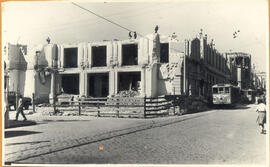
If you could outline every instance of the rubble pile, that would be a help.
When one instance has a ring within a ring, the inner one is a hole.
[[[143,105],[144,103],[144,99],[139,97],[116,97],[112,98],[109,98],[106,103],[106,105],[118,105],[116,104],[123,105],[127,105],[125,106],[134,105]]]
[[[139,92],[138,91],[130,90],[124,90],[126,91],[121,91],[115,96],[118,97],[134,97],[139,95]]]
[[[176,63],[170,63],[172,64],[167,64],[161,65],[160,70],[160,79],[171,79],[171,80],[173,79],[175,75],[175,71],[177,68],[178,64]]]

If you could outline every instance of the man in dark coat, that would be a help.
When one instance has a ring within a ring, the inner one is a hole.
[[[25,122],[27,120],[24,113],[23,108],[23,100],[22,96],[19,96],[18,106],[16,114],[16,122],[18,119],[19,114],[21,114],[23,117]]]

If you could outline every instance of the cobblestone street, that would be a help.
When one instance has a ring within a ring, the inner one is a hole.
[[[150,164],[257,164],[264,165],[266,161],[266,135],[260,134],[259,128],[256,124],[256,119],[255,104],[234,109],[218,109],[205,112],[172,117],[152,119],[127,119],[105,118],[95,118],[73,121],[42,121],[38,124],[34,126],[15,128],[6,130],[6,134],[15,131],[20,132],[24,135],[18,136],[8,136],[5,140],[5,158],[7,163],[24,164],[76,164],[99,163],[125,164],[129,163]]]

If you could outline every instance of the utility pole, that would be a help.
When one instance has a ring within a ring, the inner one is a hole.
[[[21,64],[21,54],[20,53],[21,49],[19,49],[19,61],[19,65],[17,73],[18,74],[17,77],[17,83],[16,98],[16,109],[18,109],[19,94],[20,90],[20,83],[21,85],[20,78],[20,74],[22,65]],[[18,43],[17,46],[19,48]]]
[[[56,89],[55,91],[56,85],[55,87],[56,83],[55,81],[56,79],[56,75],[55,77],[56,73],[55,75],[56,71],[54,67],[53,68],[51,75],[51,80],[52,78],[51,83],[51,84],[53,88],[52,89],[53,107],[54,113],[55,115],[57,111],[56,108],[56,95],[55,97],[56,93]]]
[[[5,114],[5,121],[4,119],[5,123],[5,128],[9,126],[9,104],[8,100],[9,86],[9,74],[7,69],[3,69],[5,70],[5,82],[4,80],[6,87],[4,88],[5,90],[5,101],[6,105],[5,107],[5,111],[4,116]]]
[[[52,62],[51,68],[48,69],[51,74],[51,87],[50,100],[51,98],[50,102],[53,106],[54,114],[58,113],[57,112],[56,107],[56,76],[58,72],[58,56],[57,45],[53,44],[50,44],[50,40],[49,36],[46,40],[48,43],[48,45],[53,45],[50,47],[52,47],[51,49],[53,57],[52,56],[52,60],[51,64]]]
[[[186,56],[188,52],[188,40],[185,40],[185,51],[183,59],[185,59],[183,61],[184,65],[183,69],[184,68],[183,72],[184,70],[183,75],[183,93],[186,94]]]

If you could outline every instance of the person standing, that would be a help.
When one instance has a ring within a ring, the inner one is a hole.
[[[18,119],[18,117],[21,112],[22,117],[23,116],[25,122],[27,120],[24,113],[23,108],[23,100],[21,95],[19,98],[17,111],[16,114],[16,122]]]
[[[257,122],[260,127],[261,125],[262,131],[261,129],[261,134],[264,134],[265,132],[264,125],[266,122],[266,106],[263,100],[261,99],[259,99],[258,102],[258,104],[256,112],[258,112]]]

